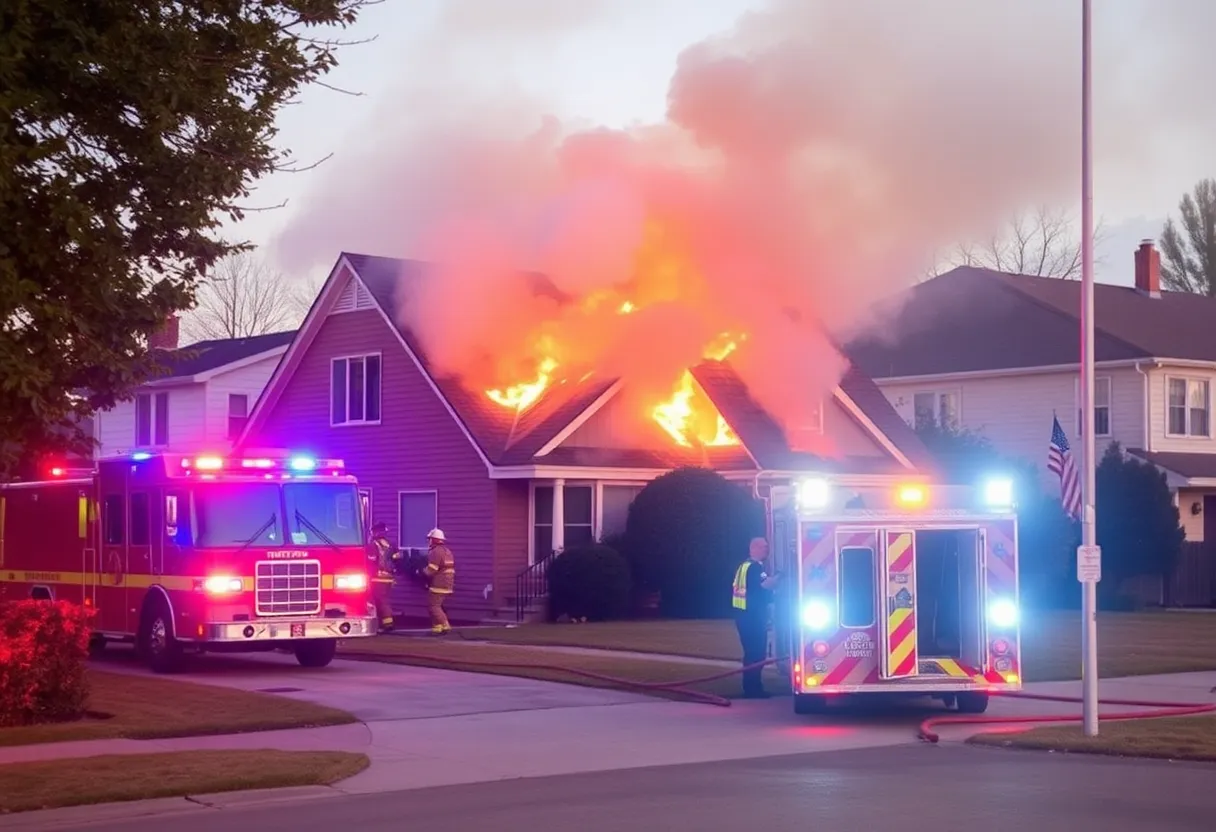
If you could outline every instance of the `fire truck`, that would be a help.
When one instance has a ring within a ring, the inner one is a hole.
[[[65,600],[95,608],[94,646],[110,641],[134,642],[155,672],[174,672],[186,651],[237,652],[289,649],[304,667],[324,667],[333,660],[338,640],[376,635],[378,628],[370,600],[365,551],[365,512],[354,476],[346,474],[342,460],[281,452],[237,456],[136,453],[100,460],[95,469],[52,468],[46,480],[10,484],[0,489],[0,600],[32,599]]]
[[[913,482],[895,486],[848,487],[825,478],[811,478],[771,491],[775,570],[788,576],[788,591],[776,600],[775,655],[791,657],[788,667],[797,714],[817,712],[842,694],[894,693],[933,696],[967,714],[986,711],[990,693],[1021,689],[1017,521],[1012,480],[995,479],[978,488]]]

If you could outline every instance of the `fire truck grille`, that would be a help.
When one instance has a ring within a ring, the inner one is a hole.
[[[276,562],[260,562],[256,564],[256,613],[260,616],[295,615],[309,615],[318,613],[321,608],[321,570],[320,561],[304,561]]]

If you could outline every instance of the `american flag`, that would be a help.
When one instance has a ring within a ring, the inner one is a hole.
[[[1081,513],[1081,489],[1078,470],[1067,439],[1057,417],[1053,417],[1053,428],[1050,442],[1047,466],[1049,470],[1060,478],[1062,503],[1067,513],[1074,518],[1079,518]]]

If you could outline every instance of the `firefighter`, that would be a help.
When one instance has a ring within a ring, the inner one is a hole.
[[[454,558],[446,543],[446,538],[442,530],[435,528],[428,533],[429,552],[424,573],[428,581],[428,608],[432,624],[431,634],[440,635],[450,632],[452,628],[443,608],[444,603],[454,590]]]
[[[372,526],[372,551],[369,555],[369,578],[382,633],[391,631],[394,627],[394,617],[390,602],[390,595],[393,582],[393,559],[400,556],[388,538],[388,525],[382,521]]]
[[[751,540],[749,546],[749,557],[740,564],[736,571],[732,591],[732,605],[743,654],[742,665],[747,667],[764,661],[767,657],[768,608],[779,576],[766,574],[764,565],[769,553],[769,544],[765,538],[758,537]],[[743,671],[743,692],[745,698],[769,698],[762,685],[762,667]]]

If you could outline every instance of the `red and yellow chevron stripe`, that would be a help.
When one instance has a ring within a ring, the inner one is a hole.
[[[908,676],[915,672],[918,660],[915,603],[915,560],[913,532],[888,532],[886,560],[887,566],[887,676],[892,677]],[[907,595],[910,600],[907,604],[898,604],[897,597],[901,595]]]

